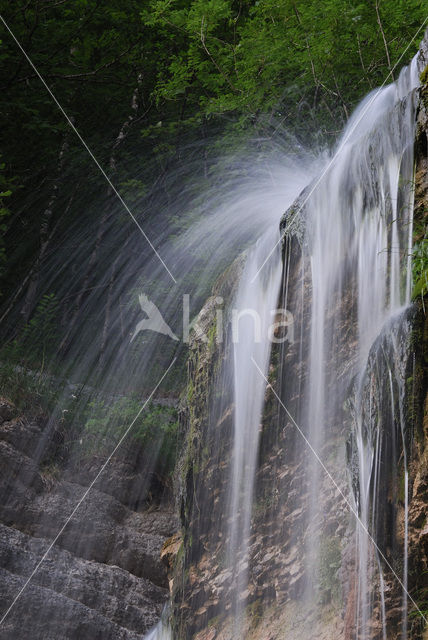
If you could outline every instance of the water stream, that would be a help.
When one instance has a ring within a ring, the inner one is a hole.
[[[248,579],[248,550],[253,500],[253,493],[257,459],[260,425],[263,407],[266,383],[255,366],[253,360],[265,373],[267,370],[271,346],[269,329],[272,325],[278,300],[281,277],[280,247],[278,241],[279,230],[273,227],[265,234],[251,251],[247,259],[234,310],[236,323],[233,348],[234,394],[234,435],[229,510],[230,530],[228,534],[228,562],[233,574],[235,599],[234,605],[235,637],[240,638],[240,626],[246,599],[240,596],[245,590]],[[276,244],[276,248],[259,277],[256,276],[266,257]]]
[[[406,621],[408,477],[402,392],[403,372],[396,367],[382,371],[380,375],[389,375],[391,403],[388,416],[376,395],[380,391],[370,383],[380,335],[392,330],[388,323],[395,317],[399,323],[410,300],[410,267],[409,250],[412,240],[413,172],[413,144],[415,128],[415,103],[413,89],[419,84],[415,59],[409,67],[403,70],[397,82],[367,96],[351,118],[329,168],[305,204],[306,213],[303,253],[310,266],[311,305],[310,324],[306,329],[309,341],[309,379],[303,394],[302,404],[307,406],[305,422],[310,441],[317,451],[321,452],[341,414],[343,403],[350,397],[355,404],[354,427],[358,474],[356,504],[363,527],[357,527],[358,594],[356,612],[356,636],[365,639],[370,637],[374,602],[380,597],[383,635],[386,639],[382,564],[366,530],[377,540],[378,485],[386,483],[385,461],[382,454],[388,431],[394,438],[394,423],[399,423],[404,469],[405,528],[403,546],[403,638],[406,638]],[[307,462],[310,492],[308,520],[311,532],[306,549],[307,573],[316,576],[320,558],[320,523],[323,516],[319,491],[321,469],[313,455]],[[355,334],[344,351],[339,336],[344,325],[356,324]],[[306,596],[315,608],[318,597],[315,578],[307,583]],[[390,357],[395,363],[398,358],[398,345],[390,343]],[[398,415],[394,392],[396,385],[400,391]]]

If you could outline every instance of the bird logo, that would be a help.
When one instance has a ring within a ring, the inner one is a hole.
[[[135,330],[131,338],[131,343],[141,331],[150,330],[168,336],[174,340],[178,341],[179,339],[173,332],[163,318],[159,310],[153,302],[149,300],[145,294],[139,294],[139,300],[140,306],[142,310],[148,317],[142,320],[136,325]]]

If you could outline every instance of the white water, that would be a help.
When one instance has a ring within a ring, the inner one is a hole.
[[[379,480],[380,468],[380,426],[372,414],[373,397],[364,395],[367,383],[369,353],[386,323],[407,306],[410,300],[410,261],[408,257],[412,231],[413,179],[414,100],[411,93],[418,83],[415,59],[408,69],[403,70],[397,83],[369,95],[356,111],[349,123],[332,164],[306,205],[308,212],[306,223],[305,251],[311,267],[312,295],[309,370],[309,381],[305,394],[308,402],[307,421],[311,443],[317,451],[321,450],[344,398],[333,378],[352,364],[341,359],[336,341],[338,313],[331,313],[340,304],[345,305],[347,297],[356,293],[358,334],[354,353],[355,361],[349,372],[357,381],[355,428],[358,454],[359,490],[357,504],[363,527],[357,527],[358,601],[356,621],[358,638],[368,638],[373,602],[379,597],[384,612],[383,576],[375,577],[373,560],[377,553],[363,528],[372,531],[374,536],[376,501],[373,497]],[[309,522],[320,522],[318,483],[320,471],[316,460],[310,459],[307,466],[311,486]],[[315,575],[317,570],[319,535],[314,525],[306,552],[308,559],[308,571]],[[400,576],[406,588],[407,580],[407,539],[403,551],[404,573]],[[406,637],[406,606],[404,605],[402,638]],[[316,593],[311,594],[314,586],[309,584],[307,594],[316,605]],[[407,495],[405,499],[405,539],[407,535]],[[407,470],[405,457],[405,490],[407,494]],[[381,586],[377,597],[374,587],[379,581]],[[382,635],[386,638],[385,622]]]
[[[361,380],[363,380],[369,354],[368,350],[385,324],[410,302],[410,248],[412,243],[413,195],[413,146],[415,121],[414,102],[411,96],[402,106],[396,105],[395,112],[401,112],[398,120],[393,113],[391,120],[386,114],[391,110],[390,100],[401,101],[419,84],[415,58],[409,68],[403,71],[397,83],[385,90],[382,124],[376,125],[381,134],[379,155],[384,161],[384,166],[380,163],[381,170],[379,184],[381,197],[372,215],[377,222],[377,233],[365,234],[361,241],[358,257],[359,275],[358,325],[360,333],[359,356],[361,367]],[[361,402],[357,423],[357,437],[360,465],[360,516],[364,526],[376,535],[376,496],[378,477],[381,472],[379,436],[381,425],[363,424],[363,420],[372,420],[370,411],[365,415]],[[368,625],[373,601],[376,597],[372,590],[377,578],[371,573],[372,556],[378,554],[365,532],[358,528],[359,569],[359,614],[357,627],[363,638],[369,637]],[[406,447],[403,430],[402,399],[400,397],[400,412],[399,421],[401,426],[405,477],[405,498],[403,560],[403,572],[400,578],[404,586],[403,593],[402,638],[407,638],[407,561],[408,477]],[[382,568],[379,579],[381,597],[383,637],[387,637],[384,603]],[[394,416],[395,408],[391,369],[389,371],[391,382],[391,416]],[[394,371],[397,384],[402,387],[401,371]],[[364,436],[373,429],[377,436],[375,440]],[[372,492],[369,486],[374,477],[374,484]],[[377,557],[377,566],[381,568],[382,562]],[[398,196],[401,188],[401,202]]]
[[[276,223],[259,241],[248,255],[235,306],[236,331],[234,336],[233,355],[234,389],[234,434],[229,515],[231,524],[229,535],[228,561],[233,575],[234,591],[237,596],[234,606],[235,630],[235,637],[239,638],[245,599],[242,595],[248,580],[248,547],[253,498],[254,481],[256,469],[260,426],[265,394],[266,383],[254,363],[266,374],[271,348],[269,329],[273,323],[278,298],[282,272],[280,254],[278,225]],[[259,277],[255,277],[267,256],[276,243],[277,247]]]
[[[172,632],[170,626],[165,622],[162,619],[156,626],[145,635],[145,640],[172,640]]]

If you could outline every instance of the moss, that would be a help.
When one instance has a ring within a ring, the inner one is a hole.
[[[41,465],[40,472],[44,483],[47,488],[50,489],[61,479],[61,469],[59,465],[53,461],[51,461]]]
[[[262,620],[263,616],[263,604],[261,599],[258,599],[253,602],[247,606],[247,614],[249,618],[250,622],[250,629],[255,629],[259,625]]]
[[[203,551],[206,512],[215,506],[212,494],[205,500],[205,491],[214,470],[222,474],[222,470],[214,469],[216,458],[213,454],[213,446],[218,434],[218,429],[224,430],[228,438],[227,424],[228,411],[224,412],[224,405],[230,406],[230,388],[222,389],[216,386],[216,379],[222,375],[222,368],[230,345],[227,334],[224,343],[217,342],[217,298],[222,297],[225,301],[225,313],[227,314],[244,262],[242,255],[233,264],[219,279],[200,313],[200,327],[207,337],[206,341],[200,340],[195,332],[191,333],[187,360],[188,382],[182,397],[182,429],[184,433],[183,449],[177,464],[176,476],[179,488],[180,514],[184,541],[181,562],[176,562],[174,569],[174,582],[172,601],[174,638],[194,637],[197,627],[200,623],[189,617],[191,610],[182,608],[182,603],[193,597],[195,588],[190,578],[189,566],[196,567]],[[213,424],[210,419],[210,409],[212,405],[222,407],[221,411],[225,416],[225,423]],[[228,565],[225,549],[216,550],[213,562],[222,569]],[[217,624],[217,619],[211,619],[211,625]]]
[[[422,240],[414,244],[412,254],[412,278],[413,282],[412,297],[414,299],[419,296],[425,296],[428,290],[428,238],[424,237]]]
[[[207,625],[209,627],[218,627],[221,622],[222,617],[219,615],[218,615],[208,620]]]
[[[340,582],[338,578],[338,570],[341,565],[341,555],[340,538],[333,536],[326,536],[321,539],[320,544],[319,584],[320,598],[322,604],[339,600],[341,595],[341,589]]]
[[[420,81],[422,85],[424,85],[428,83],[428,65],[427,65],[420,75]]]
[[[264,520],[267,516],[270,510],[274,508],[278,505],[279,499],[279,492],[275,489],[274,489],[268,493],[265,493],[265,495],[257,500],[253,507],[253,515],[255,520]]]
[[[427,108],[428,110],[428,88],[425,86],[421,91],[421,99],[426,109]]]
[[[208,331],[208,348],[211,353],[215,348],[216,344],[217,324],[215,320],[211,326]]]
[[[187,390],[187,401],[189,405],[190,405],[194,395],[194,386],[193,381],[191,378],[188,383]]]

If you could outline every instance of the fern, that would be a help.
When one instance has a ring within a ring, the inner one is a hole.
[[[54,293],[43,295],[31,319],[24,327],[20,336],[17,341],[18,354],[28,363],[40,365],[43,369],[46,357],[53,355],[55,351],[55,346],[58,336],[58,325],[57,321],[58,311],[58,301]]]
[[[425,237],[418,243],[414,247],[412,257],[412,273],[413,285],[412,298],[414,299],[421,294],[422,298],[428,291],[428,238]]]

